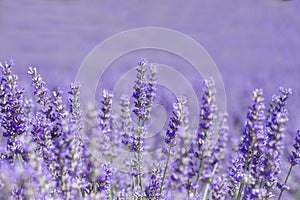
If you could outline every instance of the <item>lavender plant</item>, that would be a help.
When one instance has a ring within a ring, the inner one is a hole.
[[[0,89],[0,130],[3,136],[0,141],[0,199],[97,199],[120,200],[132,199],[136,200],[181,199],[262,199],[283,198],[288,187],[288,181],[300,162],[300,131],[297,132],[292,152],[288,158],[289,169],[282,184],[280,174],[283,167],[284,137],[288,120],[287,102],[292,90],[288,88],[279,88],[279,94],[274,95],[268,107],[260,88],[253,91],[252,103],[247,113],[240,143],[235,153],[229,152],[227,147],[228,137],[232,136],[227,121],[231,115],[219,112],[216,105],[216,91],[213,79],[204,80],[200,109],[199,130],[192,130],[189,125],[188,98],[180,96],[176,97],[166,132],[159,133],[163,136],[163,154],[150,164],[150,173],[144,173],[142,167],[145,162],[144,152],[148,145],[144,140],[148,130],[147,123],[151,120],[152,108],[160,94],[157,88],[157,68],[149,64],[144,57],[138,63],[136,79],[133,88],[132,98],[123,95],[120,100],[120,113],[114,113],[112,107],[114,100],[113,91],[103,90],[99,105],[90,105],[80,101],[80,83],[72,83],[68,92],[68,102],[64,102],[64,93],[59,89],[53,91],[49,89],[36,68],[30,67],[27,73],[31,76],[34,98],[26,97],[24,89],[20,88],[17,76],[12,73],[14,63],[11,61],[0,64],[2,69]],[[121,171],[116,168],[114,163],[121,150],[128,151],[132,156],[130,160],[124,160],[122,164],[128,171]],[[228,163],[229,157],[233,159]]]

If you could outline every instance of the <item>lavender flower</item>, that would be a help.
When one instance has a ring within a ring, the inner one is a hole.
[[[107,90],[103,90],[102,96],[103,98],[101,101],[101,108],[99,116],[100,125],[101,131],[102,129],[103,134],[106,134],[111,132],[112,120],[112,115],[111,117],[112,111],[112,100],[113,96],[112,92],[111,92]]]
[[[230,196],[239,199],[270,199],[277,194],[274,190],[278,188],[278,200],[289,187],[287,182],[292,173],[292,169],[300,163],[300,131],[297,132],[293,149],[288,159],[290,167],[285,180],[281,183],[278,178],[282,168],[281,161],[284,144],[284,132],[288,122],[287,101],[292,90],[280,87],[279,95],[274,95],[266,114],[262,90],[253,90],[253,101],[248,111],[240,144],[235,150],[237,152],[228,170],[224,170],[226,154],[225,153],[228,133],[227,116],[218,115],[215,101],[216,93],[212,79],[204,81],[204,93],[201,100],[199,130],[192,130],[189,126],[189,113],[187,107],[187,99],[183,97],[176,98],[164,140],[164,146],[161,160],[155,161],[151,173],[144,173],[142,169],[145,158],[147,128],[152,107],[155,103],[157,96],[157,71],[155,66],[148,67],[147,60],[143,58],[138,62],[137,77],[133,89],[133,111],[128,97],[122,96],[120,104],[121,108],[119,116],[112,109],[113,91],[103,90],[98,111],[94,105],[83,110],[87,115],[82,115],[79,93],[80,85],[76,83],[71,84],[69,92],[69,102],[65,104],[63,93],[60,89],[50,91],[35,68],[29,68],[28,72],[31,77],[34,91],[35,101],[25,96],[25,91],[19,87],[17,76],[12,73],[13,62],[1,63],[2,71],[0,81],[0,131],[3,136],[0,140],[0,199],[105,199],[109,200],[146,199],[158,200],[163,199],[226,199]],[[128,148],[132,157],[122,163],[128,172],[118,171],[113,166],[122,144]],[[132,110],[136,118],[132,120]],[[133,122],[137,118],[137,125]]]
[[[135,140],[134,133],[133,135],[134,128],[132,120],[130,113],[130,109],[129,107],[130,103],[128,98],[126,96],[122,96],[121,99],[120,104],[121,108],[120,121],[120,129],[122,136],[122,143],[126,145],[131,151],[136,152],[138,147],[136,146],[137,142],[138,141],[133,141]]]
[[[0,95],[1,125],[4,129],[3,136],[8,138],[7,143],[7,149],[8,153],[7,157],[12,161],[17,158],[22,159],[22,156],[25,156],[21,146],[19,142],[17,141],[16,137],[22,134],[26,131],[27,127],[26,120],[23,107],[24,95],[24,90],[18,88],[17,80],[18,80],[17,76],[13,74],[11,68],[14,64],[11,60],[10,63],[5,62],[4,64],[0,63],[0,67],[2,67],[2,72],[3,76],[1,80]]]
[[[210,190],[211,188],[211,199],[214,200],[224,199],[226,194],[226,177],[216,177],[212,182],[211,186]]]
[[[245,123],[243,135],[242,140],[240,144],[240,149],[239,156],[241,157],[242,165],[244,166],[242,171],[243,177],[239,184],[239,188],[238,199],[243,195],[249,195],[253,191],[259,180],[258,175],[258,169],[261,161],[260,161],[263,151],[259,145],[265,143],[265,135],[264,128],[265,116],[264,111],[265,107],[264,103],[263,92],[262,90],[256,89],[253,93],[253,103],[249,110],[247,115],[247,119]],[[245,194],[243,194],[243,190],[245,190]]]
[[[161,185],[162,173],[162,169],[160,165],[161,164],[157,164],[152,171],[149,185],[147,187],[145,190],[145,197],[149,199],[158,199],[159,197],[159,190]]]
[[[151,65],[150,68],[150,73],[148,77],[148,85],[147,92],[146,96],[147,94],[147,100],[148,98],[149,105],[153,105],[157,97],[157,87],[156,89],[157,81],[156,83],[157,75],[157,67],[155,65]]]
[[[70,103],[69,107],[70,107],[69,111],[72,117],[71,118],[71,123],[75,123],[79,131],[83,128],[82,125],[81,117],[81,112],[80,95],[80,84],[76,83],[71,83],[69,92],[69,103]]]
[[[217,118],[216,114],[217,108],[215,104],[215,89],[214,82],[212,79],[208,79],[203,82],[204,93],[202,97],[202,101],[200,111],[200,121],[199,128],[192,152],[194,153],[195,157],[201,160],[202,160],[209,155],[209,147],[208,145],[210,137],[213,133],[213,121]]]
[[[296,135],[294,146],[293,144],[294,149],[295,150],[291,152],[293,153],[289,156],[290,167],[284,182],[283,184],[277,183],[277,186],[280,190],[281,191],[279,195],[278,200],[280,200],[284,191],[289,189],[288,185],[287,187],[287,182],[289,178],[292,171],[293,167],[299,164],[300,164],[300,130],[297,131],[297,137]]]
[[[205,187],[203,198],[205,199],[208,193],[209,186],[211,182],[215,179],[213,178],[218,177],[218,173],[221,167],[222,161],[224,158],[224,152],[226,148],[227,136],[228,132],[227,119],[227,114],[225,114],[221,122],[219,132],[218,130],[219,137],[216,142],[216,143],[213,148],[212,154],[208,159],[204,160],[203,164],[203,168],[201,176],[202,183],[206,183],[206,189]],[[215,190],[216,188],[215,195],[220,196],[222,193],[220,192],[224,190],[224,184],[220,184],[223,183],[219,181],[220,185],[218,188],[214,187]],[[223,198],[225,196],[223,193]]]
[[[190,153],[192,153],[196,159],[194,169],[197,175],[194,183],[197,189],[200,176],[201,174],[201,170],[203,167],[203,160],[207,158],[210,155],[211,149],[210,143],[211,137],[214,133],[214,126],[213,122],[217,117],[216,113],[217,107],[215,104],[215,88],[213,79],[203,80],[203,87],[204,93],[201,100],[200,117],[199,128],[197,131],[196,137],[193,141],[190,149]]]
[[[133,111],[138,118],[140,123],[149,119],[150,115],[148,108],[149,106],[149,101],[147,98],[147,86],[146,73],[147,69],[145,67],[148,62],[145,58],[141,58],[139,62],[138,61],[139,68],[135,69],[137,70],[137,79],[135,82],[133,95],[132,95],[135,99],[135,107]]]
[[[178,97],[173,105],[173,115],[170,119],[169,124],[169,128],[166,133],[165,142],[169,147],[171,147],[175,146],[177,142],[176,139],[177,135],[179,132],[182,125],[185,124],[188,116],[187,105],[186,107],[187,99],[184,97]]]
[[[38,74],[37,69],[34,67],[29,67],[28,72],[28,74],[32,76],[32,86],[33,86],[35,90],[34,89],[34,93],[38,98],[37,103],[38,103],[43,106],[47,106],[50,102],[49,91],[47,87],[46,88],[46,84],[42,79],[40,74]]]
[[[297,131],[297,137],[296,135],[294,146],[293,144],[294,150],[293,149],[292,153],[289,157],[289,161],[292,166],[294,166],[300,164],[300,130]]]
[[[142,175],[141,162],[142,164],[141,156],[143,149],[142,142],[142,137],[146,131],[144,123],[150,118],[151,107],[155,99],[156,93],[155,87],[156,83],[155,81],[156,77],[156,71],[153,67],[151,70],[150,81],[146,79],[146,73],[147,71],[146,66],[148,62],[145,58],[141,58],[138,62],[137,74],[135,83],[133,88],[134,90],[132,97],[135,99],[135,107],[132,112],[138,117],[138,127],[134,129],[135,134],[133,136],[133,142],[136,142],[136,144],[132,144],[132,148],[136,146],[137,156],[136,154],[139,174],[138,176],[140,189],[142,194]]]
[[[268,115],[267,119],[266,130],[267,140],[265,148],[265,156],[262,162],[263,164],[260,170],[262,176],[265,180],[264,187],[266,188],[267,192],[270,197],[272,196],[271,190],[276,186],[278,179],[278,174],[280,173],[281,161],[280,159],[283,153],[283,142],[282,140],[284,136],[283,134],[285,130],[286,126],[286,122],[288,121],[288,115],[286,107],[288,97],[291,93],[291,89],[285,88],[280,88],[281,96],[274,95],[272,99],[272,103],[268,111]]]
[[[184,97],[177,97],[176,101],[173,105],[173,115],[170,119],[169,124],[169,128],[166,133],[165,140],[165,142],[167,145],[164,151],[166,154],[167,159],[165,164],[164,169],[161,186],[160,187],[160,199],[162,194],[162,190],[164,186],[164,182],[166,174],[168,167],[170,157],[172,154],[172,150],[175,145],[176,145],[177,141],[178,134],[180,133],[182,126],[186,124],[187,116],[188,118],[187,103],[187,99]]]

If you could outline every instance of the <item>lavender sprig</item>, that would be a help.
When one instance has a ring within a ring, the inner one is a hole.
[[[138,126],[135,130],[136,135],[134,135],[135,139],[137,142],[137,161],[139,174],[138,177],[138,181],[141,192],[142,192],[142,173],[141,162],[142,164],[141,156],[143,148],[142,145],[143,142],[142,139],[143,134],[146,132],[144,124],[150,117],[151,107],[155,99],[156,93],[155,95],[156,89],[155,90],[156,81],[155,83],[156,77],[156,70],[153,68],[150,75],[150,81],[147,80],[146,75],[147,70],[146,66],[148,62],[145,58],[141,58],[138,62],[137,75],[137,79],[134,85],[134,91],[132,96],[135,100],[134,105],[135,103],[135,107],[132,112],[138,117]]]
[[[197,159],[196,166],[197,178],[196,176],[195,184],[198,185],[199,179],[201,174],[201,170],[203,166],[203,160],[207,158],[210,154],[211,151],[210,142],[211,137],[214,133],[214,127],[213,121],[217,118],[216,111],[217,111],[217,107],[215,103],[215,92],[216,92],[214,83],[213,79],[203,80],[203,86],[204,94],[202,95],[200,113],[200,119],[199,128],[197,132],[196,138],[192,144],[190,151],[190,152],[194,154],[195,158]]]
[[[283,134],[286,128],[286,124],[288,120],[288,113],[286,107],[288,96],[292,93],[291,89],[287,88],[279,88],[280,95],[273,95],[272,102],[268,111],[268,115],[267,119],[266,130],[267,139],[265,147],[265,155],[262,161],[263,164],[260,170],[261,175],[264,179],[263,186],[267,191],[268,198],[272,198],[272,190],[276,185],[278,180],[278,176],[280,172],[281,163],[280,159],[283,153],[283,149],[284,147],[283,142],[284,134]]]
[[[80,95],[80,84],[78,83],[71,83],[69,92],[69,111],[71,115],[71,123],[75,123],[79,132],[81,131],[83,127],[82,126],[81,112]]]
[[[263,91],[259,89],[253,90],[253,103],[248,112],[247,117],[244,128],[242,140],[240,144],[240,148],[239,155],[241,157],[240,161],[242,161],[243,169],[242,173],[244,178],[240,181],[239,186],[238,199],[240,199],[242,195],[247,196],[245,195],[250,195],[251,192],[257,184],[258,178],[257,171],[258,171],[261,154],[263,153],[259,146],[258,142],[260,138],[264,140],[265,135],[264,128],[265,115],[264,110],[265,108],[263,95]],[[264,143],[265,141],[259,141]],[[248,185],[250,189],[247,189]]]
[[[215,145],[214,146],[212,152],[212,154],[208,159],[204,160],[202,173],[201,175],[201,179],[203,183],[207,183],[204,192],[203,199],[206,199],[208,192],[210,186],[212,187],[213,185],[209,185],[212,183],[220,170],[220,166],[222,163],[223,158],[224,160],[224,155],[226,147],[227,137],[228,132],[227,119],[227,114],[223,115],[222,119],[218,133],[218,138]],[[217,187],[212,188],[217,190],[215,191],[213,190],[211,191],[216,193],[214,194],[219,196],[222,194],[220,190],[224,191],[224,185],[225,184],[220,181],[217,182],[221,185]],[[226,196],[224,195],[224,193],[222,197]]]
[[[288,188],[287,183],[292,171],[293,167],[300,164],[300,130],[297,131],[297,137],[296,135],[294,146],[293,144],[294,149],[288,159],[289,159],[290,167],[284,182],[283,184],[278,183],[277,186],[278,186],[280,190],[280,194],[279,195],[278,200],[280,200],[284,191],[289,189]]]
[[[172,154],[172,150],[177,143],[177,137],[181,130],[180,130],[185,123],[187,119],[188,115],[187,106],[187,99],[184,97],[177,97],[176,101],[173,105],[173,115],[170,119],[169,124],[169,128],[166,133],[165,140],[166,145],[167,145],[165,150],[164,150],[166,154],[166,162],[165,162],[163,174],[160,188],[160,192],[159,199],[162,198],[162,194],[166,175],[169,163],[169,160]]]
[[[12,73],[11,67],[15,64],[11,60],[9,63],[5,62],[4,64],[0,63],[0,67],[2,68],[2,72],[3,76],[1,79],[0,94],[1,125],[4,129],[3,136],[8,138],[7,143],[8,158],[12,161],[18,158],[23,159],[22,157],[25,156],[22,148],[20,144],[16,138],[27,130],[27,125],[23,107],[24,95],[24,89],[19,89],[18,84],[18,77]]]
[[[162,169],[160,164],[158,163],[154,168],[152,171],[149,185],[146,187],[145,192],[145,197],[149,199],[158,199],[160,194],[159,191],[161,185],[162,173]]]

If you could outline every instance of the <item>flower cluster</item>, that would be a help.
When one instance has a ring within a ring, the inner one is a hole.
[[[138,61],[137,74],[133,87],[132,98],[124,95],[119,100],[119,112],[115,112],[113,105],[115,98],[113,91],[103,90],[99,105],[86,104],[80,100],[80,83],[71,83],[66,102],[63,91],[59,89],[50,90],[35,67],[30,67],[28,71],[33,89],[33,95],[28,97],[24,90],[18,85],[18,78],[12,71],[14,65],[12,61],[0,63],[2,69],[0,79],[0,131],[2,136],[0,140],[0,199],[97,199],[120,200],[132,199],[138,200],[187,199],[195,200],[244,199],[270,199],[276,195],[281,199],[287,189],[295,187],[287,182],[300,162],[300,130],[296,136],[292,151],[287,160],[290,167],[285,179],[281,181],[280,174],[283,168],[284,140],[288,119],[287,101],[292,91],[288,88],[279,88],[279,94],[274,95],[268,107],[261,89],[254,90],[251,105],[248,109],[240,143],[235,152],[229,151],[227,147],[230,130],[228,123],[230,115],[217,110],[215,84],[212,78],[203,81],[203,90],[200,103],[199,125],[195,131],[190,124],[190,103],[186,97],[178,96],[172,103],[168,102],[172,110],[168,110],[171,115],[166,128],[153,138],[157,144],[163,143],[162,152],[154,161],[152,154],[149,162],[144,152],[150,147],[145,138],[150,130],[148,125],[152,117],[152,108],[160,96],[157,86],[157,69],[143,58]],[[129,156],[119,160],[118,156],[123,157],[124,150]],[[145,173],[143,166],[149,167],[149,173]]]

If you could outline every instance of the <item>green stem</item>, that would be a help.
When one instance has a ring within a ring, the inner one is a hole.
[[[209,187],[209,183],[206,183],[205,192],[204,190],[203,200],[207,200],[206,199],[208,192]]]
[[[171,147],[169,146],[167,154],[167,158],[166,163],[164,169],[164,171],[161,184],[160,188],[159,199],[161,199],[164,182],[164,178],[165,180],[166,173],[168,166],[170,155],[170,153]]]
[[[204,190],[203,200],[205,200],[207,196],[209,187],[210,186],[209,182],[211,182],[214,175],[217,170],[218,166],[218,164],[217,162],[214,166],[211,176],[211,178],[210,178],[208,183],[206,183],[205,192]]]
[[[132,176],[132,197],[134,197],[135,183],[135,178],[136,177]]]
[[[241,183],[239,188],[237,200],[240,200],[242,193],[244,185],[245,184]]]
[[[198,171],[196,179],[195,183],[196,182],[197,185],[200,177],[200,171],[202,167],[203,158],[202,160],[201,158],[198,166]],[[197,191],[195,187],[194,193],[196,194]]]
[[[111,200],[112,200],[112,187],[110,186],[108,193],[108,199]]]
[[[289,169],[288,173],[285,179],[284,184],[286,184],[291,173],[293,167],[292,163]],[[279,200],[280,200],[282,196],[284,190],[282,188],[279,196],[278,199]]]
[[[139,171],[138,180],[141,191],[142,191],[142,177],[141,162],[141,134],[140,130],[141,126],[141,118],[139,118],[138,123],[138,128],[139,126],[138,133],[138,139],[139,137],[138,146],[138,169]]]

